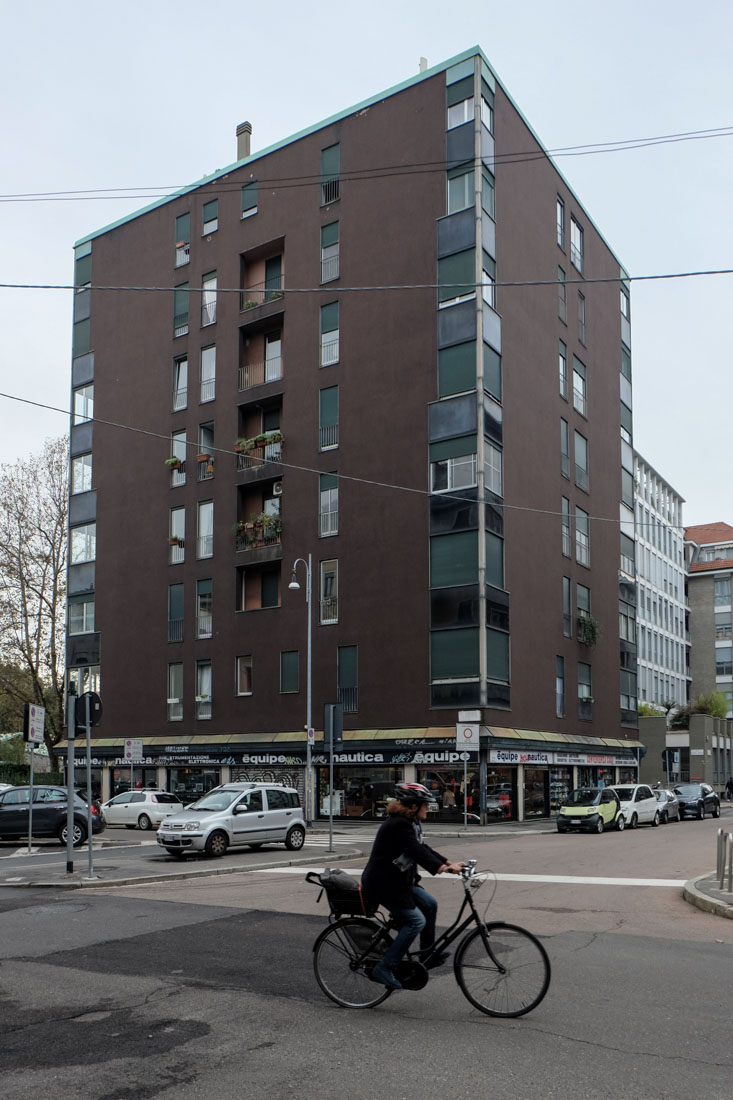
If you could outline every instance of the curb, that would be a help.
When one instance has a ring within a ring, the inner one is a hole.
[[[310,856],[281,861],[269,862],[247,867],[203,868],[152,875],[129,876],[113,879],[83,878],[78,872],[59,880],[46,880],[0,883],[3,888],[25,889],[31,888],[76,889],[104,888],[172,881],[194,878],[202,878],[235,874],[250,873],[279,867],[298,866],[308,866],[321,861]],[[354,850],[329,856],[332,862],[357,858],[363,855],[362,851]]]
[[[733,919],[733,904],[716,899],[698,889],[698,884],[709,879],[709,874],[687,882],[683,888],[683,896],[684,900],[702,910],[720,916]]]

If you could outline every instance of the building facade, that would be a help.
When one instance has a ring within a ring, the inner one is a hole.
[[[691,697],[718,691],[725,695],[728,704],[727,717],[733,717],[733,637],[731,625],[732,614],[733,550],[733,526],[723,522],[686,527],[686,551],[688,566],[688,595],[690,611],[691,660]]]
[[[635,451],[634,466],[636,505],[637,629],[638,699],[655,706],[669,703],[684,707],[689,701],[689,614],[686,595],[686,568],[682,519],[683,498]]]
[[[376,815],[396,778],[417,778],[435,788],[445,817],[464,811],[485,819],[548,814],[570,785],[633,776],[637,767],[635,573],[629,294],[624,271],[477,48],[260,152],[250,153],[250,124],[239,126],[236,163],[76,243],[68,661],[71,682],[101,691],[105,713],[92,750],[103,793],[132,784],[162,783],[189,799],[222,779],[276,777],[311,788],[310,811]],[[330,793],[321,732],[327,702],[343,706],[344,742]],[[458,720],[476,725],[479,745],[465,768],[455,746]],[[122,748],[130,737],[143,741],[143,757],[129,769]]]

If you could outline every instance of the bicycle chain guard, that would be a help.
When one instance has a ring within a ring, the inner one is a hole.
[[[429,974],[425,967],[419,962],[407,960],[402,960],[393,971],[405,989],[416,991],[423,989],[426,985],[429,979]]]

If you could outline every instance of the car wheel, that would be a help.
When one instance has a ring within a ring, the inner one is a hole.
[[[207,839],[205,846],[205,852],[208,857],[221,857],[226,853],[229,842],[226,833],[219,831],[214,831]]]
[[[301,826],[294,826],[287,835],[285,842],[286,847],[291,850],[298,850],[302,848],[305,842],[305,829]]]
[[[87,837],[87,830],[85,826],[75,820],[72,832],[72,846],[76,848],[82,845],[85,841]],[[62,846],[66,846],[67,842],[67,825],[65,822],[59,830],[58,837],[59,841]]]
[[[713,807],[712,815],[715,819],[720,817],[720,806],[721,805],[717,804]]]
[[[625,827],[625,820],[623,815],[619,814],[616,820],[616,828],[618,832],[624,831]]]
[[[631,817],[629,824],[630,829],[636,829],[638,824],[638,817],[635,812]]]
[[[568,830],[558,825],[557,828],[557,832],[563,834]]]
[[[660,818],[659,813],[660,812],[656,811],[653,818],[652,823],[652,827],[657,827],[660,823]]]
[[[181,849],[167,847],[166,850],[167,853],[175,858],[180,859],[184,859],[184,853]]]
[[[150,830],[151,826],[151,820],[148,815],[143,813],[139,816],[137,824],[140,829],[144,831]]]
[[[669,821],[668,813],[665,809],[662,814],[660,819],[660,823],[666,825]]]
[[[131,830],[133,830],[135,827],[134,823],[132,824],[125,824],[125,828]]]
[[[705,812],[704,807],[704,803],[699,803],[697,807],[697,811],[696,816],[698,820],[704,820]]]
[[[598,834],[602,834],[604,831],[604,824],[603,820],[600,816],[596,824],[595,830]]]

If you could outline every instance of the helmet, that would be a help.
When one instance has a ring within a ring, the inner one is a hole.
[[[437,801],[429,790],[423,784],[408,782],[404,782],[396,785],[394,796],[398,801],[405,805],[421,805]]]

